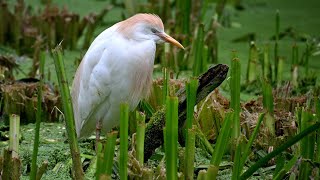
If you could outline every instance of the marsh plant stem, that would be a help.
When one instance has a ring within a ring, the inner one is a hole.
[[[39,135],[41,119],[42,111],[42,98],[43,94],[42,90],[44,82],[44,72],[45,58],[45,54],[46,53],[42,52],[40,54],[40,66],[39,70],[40,74],[40,81],[38,85],[38,90],[37,105],[36,124],[35,134],[33,150],[32,162],[31,167],[30,180],[35,180],[37,175],[37,159],[39,143]]]
[[[128,158],[128,131],[129,111],[129,107],[127,103],[122,103],[120,106],[120,179],[125,180],[128,178],[128,172],[127,168]]]
[[[58,80],[60,92],[62,100],[63,107],[66,126],[68,140],[69,140],[70,149],[72,157],[73,165],[73,174],[75,179],[80,180],[84,179],[84,175],[81,162],[80,155],[80,151],[76,135],[75,125],[74,118],[73,110],[70,93],[68,84],[66,76],[62,53],[61,50],[61,46],[57,46],[52,52],[53,53],[53,57]]]

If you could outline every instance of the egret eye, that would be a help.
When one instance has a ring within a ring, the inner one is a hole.
[[[151,32],[154,33],[158,33],[159,31],[154,28],[151,28]]]

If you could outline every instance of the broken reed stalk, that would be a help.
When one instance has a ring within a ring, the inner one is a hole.
[[[64,112],[64,116],[66,124],[67,135],[69,142],[73,165],[73,174],[75,179],[80,180],[84,179],[84,173],[83,173],[81,161],[80,156],[80,151],[76,135],[74,117],[71,99],[69,88],[66,76],[64,63],[61,50],[61,46],[59,44],[52,52],[56,71],[59,85],[60,94],[62,98],[63,108]]]
[[[263,106],[267,113],[265,117],[265,124],[269,131],[270,131],[271,135],[275,135],[275,128],[274,111],[274,102],[273,98],[272,87],[270,83],[263,79],[262,82],[263,103]]]
[[[128,177],[128,171],[127,167],[128,163],[128,134],[129,108],[127,103],[122,103],[120,106],[120,179],[126,180]]]
[[[266,79],[270,82],[272,82],[272,70],[270,60],[269,46],[268,44],[264,46],[263,55],[263,60],[262,67],[263,77]]]
[[[13,180],[20,179],[21,173],[21,162],[19,158],[20,157],[13,157],[13,151],[7,148],[4,148],[3,153],[3,158],[4,156],[3,163],[3,169],[2,173],[0,177],[1,178],[4,180],[8,180],[15,179]]]
[[[257,48],[254,42],[250,42],[249,59],[247,69],[247,83],[250,83],[256,80],[257,78],[257,66],[259,55]]]
[[[187,110],[186,125],[186,130],[187,130],[193,127],[192,126],[194,118],[194,107],[196,104],[196,96],[198,84],[198,80],[195,78],[191,78],[188,83],[187,81],[185,87],[186,87],[187,103],[187,107],[186,112]]]
[[[220,163],[224,154],[227,144],[226,142],[228,142],[231,130],[233,119],[234,113],[232,112],[228,112],[226,115],[221,128],[220,133],[217,139],[216,146],[215,144],[214,152],[211,159],[210,163],[212,166],[213,171],[209,173],[209,171],[208,170],[207,178],[209,179],[213,178],[216,179],[216,175],[218,174],[219,166]]]
[[[45,52],[41,52],[40,55],[40,67],[39,71],[40,75],[40,81],[38,85],[38,90],[37,105],[36,124],[34,142],[33,151],[31,169],[30,176],[30,180],[35,180],[37,176],[37,159],[39,143],[39,136],[40,126],[42,114],[42,102],[43,92],[42,90],[44,82],[44,74],[45,56]]]
[[[197,177],[197,180],[206,180],[206,170],[200,170]]]
[[[42,176],[46,171],[48,166],[48,162],[46,159],[39,168],[36,175],[36,180],[40,180]]]
[[[103,179],[102,176],[105,177],[109,177],[107,178],[111,179],[112,169],[113,162],[113,158],[115,153],[115,146],[118,133],[117,131],[113,131],[109,133],[107,133],[107,140],[105,144],[104,149],[103,159],[101,163],[96,163],[101,165],[97,166],[96,173],[96,179]],[[99,159],[96,160],[99,161]]]
[[[140,112],[136,112],[137,127],[136,136],[136,158],[139,162],[141,166],[142,165],[144,164],[144,148],[145,130],[146,126],[145,122],[145,118],[146,118],[145,114],[144,114]]]
[[[9,150],[12,151],[12,158],[18,158],[19,146],[19,142],[20,124],[20,116],[13,114],[11,114],[10,117],[10,121],[9,138]]]
[[[21,173],[21,162],[19,158],[18,152],[19,146],[19,136],[20,122],[20,118],[18,115],[12,114],[10,116],[9,138],[9,148],[4,148],[3,157],[3,169],[0,178],[5,179],[20,179]]]
[[[240,136],[240,110],[241,112],[240,105],[240,92],[241,72],[241,67],[240,60],[237,58],[233,58],[231,64],[231,72],[230,85],[231,97],[230,106],[233,110],[234,114],[233,118],[233,124],[234,124],[232,132],[232,136],[234,139],[234,140]]]
[[[298,71],[299,67],[298,64],[299,66],[298,57],[298,47],[296,43],[294,45],[293,43],[292,50],[292,65],[291,80],[294,87],[297,87],[298,85]]]
[[[176,180],[178,179],[177,168],[178,150],[177,152],[178,144],[178,98],[176,97],[172,97],[168,96],[166,100],[166,126],[164,131],[165,137],[165,146],[166,166],[166,177],[167,179]]]
[[[184,160],[185,162],[184,167],[185,165],[184,171],[184,175],[186,180],[192,180],[194,177],[194,169],[195,151],[195,140],[196,128],[194,125],[193,128],[188,128],[187,131],[187,138],[185,151],[185,155]]]

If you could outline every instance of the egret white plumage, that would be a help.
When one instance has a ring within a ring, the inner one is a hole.
[[[102,32],[92,43],[83,58],[76,72],[72,87],[72,98],[77,136],[79,137],[85,137],[89,135],[96,129],[99,136],[100,130],[105,133],[109,131],[115,126],[119,124],[120,106],[121,102],[128,102],[130,110],[133,110],[138,104],[141,99],[148,96],[152,82],[152,77],[156,46],[159,43],[168,42],[180,48],[185,49],[180,43],[165,33],[162,21],[157,15],[149,14],[138,14],[116,24]]]

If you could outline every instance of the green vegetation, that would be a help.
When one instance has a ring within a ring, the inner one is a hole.
[[[281,0],[230,1],[222,0],[202,1],[180,0],[170,1],[142,0],[126,1],[104,0],[81,1],[76,0],[64,1],[54,0],[30,1],[14,0],[0,1],[0,153],[0,179],[11,177],[26,179],[111,179],[150,179],[156,177],[160,179],[295,179],[320,178],[320,83],[320,41],[319,0],[299,1]],[[164,22],[166,31],[185,46],[184,51],[167,44],[157,46],[152,91],[149,98],[142,101],[134,113],[130,113],[127,104],[121,104],[120,127],[103,136],[97,147],[93,137],[77,140],[69,89],[78,65],[94,37],[109,26],[139,12],[157,13]],[[228,64],[230,72],[219,88],[199,92],[204,84],[196,78],[218,63]],[[149,156],[145,155],[151,151],[145,145],[151,143],[162,144]],[[152,123],[160,134],[146,135]]]

